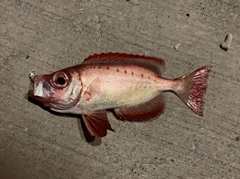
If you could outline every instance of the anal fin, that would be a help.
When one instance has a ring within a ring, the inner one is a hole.
[[[107,135],[107,130],[115,131],[111,128],[111,126],[108,120],[106,111],[102,110],[104,111],[98,111],[88,114],[83,114],[83,119],[88,130],[92,136],[101,137],[103,137]]]
[[[163,95],[160,93],[159,95],[149,101],[146,102],[135,106],[124,108],[120,108],[114,109],[116,117],[121,120],[134,121],[139,121],[137,122],[145,121],[149,120],[163,113],[164,113],[165,108],[165,104]]]

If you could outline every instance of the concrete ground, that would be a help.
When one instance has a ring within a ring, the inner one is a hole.
[[[72,178],[91,179],[108,178],[112,179],[145,178],[240,178],[240,173],[240,58],[240,0],[229,1],[223,0],[177,0],[160,1],[156,0],[141,1],[137,0],[121,0],[117,2],[112,0],[0,0],[0,77],[1,81],[0,90],[0,179]],[[163,77],[174,78],[182,75],[201,66],[209,64],[215,66],[210,73],[204,113],[204,117],[197,116],[188,108],[172,93],[166,93],[167,107],[165,113],[156,120],[144,123],[134,123],[117,121],[111,113],[107,113],[111,123],[116,132],[109,132],[107,137],[89,144],[84,140],[80,125],[76,117],[56,115],[27,100],[26,95],[29,85],[28,74],[32,71],[39,73],[47,73],[80,63],[89,55],[103,52],[119,52],[148,55],[163,58],[168,68]],[[219,46],[230,31],[233,35],[233,40],[229,51],[224,51]],[[177,50],[173,47],[180,43]]]

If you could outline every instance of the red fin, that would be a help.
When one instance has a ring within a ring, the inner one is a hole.
[[[164,60],[158,58],[145,56],[139,55],[128,54],[122,53],[110,53],[95,54],[90,56],[85,59],[83,63],[85,64],[96,63],[106,63],[110,64],[127,65],[133,65],[138,66],[149,69],[150,70],[160,75],[165,71],[165,64]]]
[[[112,129],[107,117],[106,111],[96,111],[96,112],[89,114],[83,114],[82,116],[88,130],[92,136],[101,137],[103,137],[107,135],[107,130],[115,131]]]
[[[87,142],[93,142],[95,140],[95,136],[92,136],[89,131],[86,125],[87,124],[85,124],[83,119],[79,119],[80,124],[81,122],[81,127],[84,135]]]
[[[176,93],[185,104],[198,115],[203,116],[204,96],[206,92],[208,76],[208,74],[212,66],[204,66],[190,73],[179,78],[177,78],[183,80],[183,85],[184,85],[183,89],[179,90],[180,91],[175,91]]]
[[[158,95],[158,96],[147,102],[131,107],[126,108],[122,108],[114,109],[116,115],[118,119],[122,120],[135,121],[145,121],[155,117],[163,113],[165,108],[165,104],[163,95],[161,94]]]

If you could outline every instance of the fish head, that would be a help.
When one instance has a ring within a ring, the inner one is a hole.
[[[42,103],[45,107],[49,107],[53,110],[62,111],[69,109],[75,105],[79,100],[79,98],[82,87],[81,81],[78,73],[76,72],[72,72],[69,70],[60,70],[62,71],[58,71],[51,74],[38,75],[34,75],[30,76],[32,83],[28,92],[28,96]]]

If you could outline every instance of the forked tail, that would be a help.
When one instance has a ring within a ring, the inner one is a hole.
[[[178,80],[182,80],[182,84],[180,89],[176,90],[175,91],[175,92],[186,105],[197,114],[201,116],[203,116],[204,96],[206,92],[207,86],[208,74],[212,66],[204,66],[190,73],[179,78],[178,79]]]

